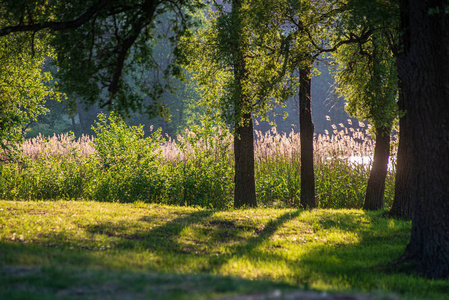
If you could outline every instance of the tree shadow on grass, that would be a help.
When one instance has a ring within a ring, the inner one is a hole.
[[[142,270],[146,266],[130,266],[125,263],[114,263],[110,257],[119,256],[126,257],[143,251],[156,253],[161,257],[150,269],[156,268],[158,264],[162,263],[165,255],[174,256],[183,252],[183,246],[177,242],[178,235],[187,227],[204,222],[215,212],[211,210],[202,210],[176,217],[160,225],[157,219],[151,230],[142,230],[138,221],[95,222],[85,225],[78,225],[79,229],[87,234],[75,235],[71,231],[57,232],[50,231],[39,233],[33,241],[5,240],[0,242],[0,265],[18,264],[33,265],[73,265],[81,267],[100,266],[109,267],[121,269],[131,269],[135,267]],[[140,220],[147,222],[155,221],[150,217],[145,217]]]
[[[173,264],[167,268],[145,267],[137,270],[164,272],[180,272],[172,265],[193,262],[198,266],[182,271],[185,275],[157,275],[153,285],[153,290],[143,292],[146,296],[151,295],[152,299],[169,299],[171,295],[203,293],[245,293],[279,288],[288,289],[290,285],[265,281],[254,281],[228,277],[207,275],[214,268],[223,265],[235,255],[250,255],[255,248],[269,238],[286,222],[299,216],[300,212],[286,213],[268,222],[241,222],[216,216],[212,210],[202,210],[176,217],[165,223],[157,223],[153,217],[143,217],[137,221],[151,223],[150,230],[141,230],[136,222],[124,221],[89,224],[82,228],[93,237],[103,236],[114,245],[113,249],[100,252],[94,241],[86,240],[76,241],[77,237],[72,236],[67,232],[42,234],[40,242],[26,244],[9,241],[0,241],[0,248],[4,254],[0,254],[0,272],[4,276],[1,266],[21,261],[26,265],[44,266],[41,273],[17,276],[9,271],[0,285],[15,287],[23,290],[25,294],[37,289],[48,299],[61,295],[70,297],[78,293],[82,296],[97,297],[91,294],[93,290],[102,289],[108,280],[107,270],[114,270],[127,273],[133,270],[133,266],[119,267],[102,262],[108,254],[112,256],[126,255],[144,251],[156,253],[161,257],[159,264]],[[233,244],[226,253],[221,253],[217,256],[213,256],[208,249],[201,249],[201,245],[190,244],[185,240],[180,240],[182,233],[190,228],[194,228],[207,239],[207,243],[229,243]],[[124,288],[123,282],[129,282],[133,289],[140,285],[148,289],[148,275],[143,276],[145,284],[138,282],[143,281],[138,275],[130,275],[126,279],[114,280],[113,287],[104,293],[118,295]],[[97,278],[91,276],[92,267],[102,274]],[[14,296],[13,288],[6,296]],[[144,254],[141,259],[152,259]],[[244,233],[251,233],[249,238]],[[70,249],[74,244],[76,249]],[[85,277],[88,279],[81,279],[77,277]],[[104,257],[99,253],[105,253]],[[190,299],[196,299],[195,295]]]
[[[39,253],[61,263],[73,264],[85,266],[94,265],[100,265],[107,266],[115,263],[104,254],[94,255],[97,251],[126,260],[127,255],[136,257],[140,253],[155,254],[145,262],[139,263],[130,262],[138,269],[160,270],[166,272],[185,272],[189,269],[191,273],[213,273],[234,257],[251,257],[257,255],[259,259],[264,259],[264,254],[259,251],[255,252],[256,248],[271,237],[275,232],[287,222],[298,217],[301,211],[287,212],[280,216],[267,221],[253,220],[251,218],[235,220],[217,214],[212,210],[201,210],[172,217],[167,222],[165,217],[160,218],[156,215],[143,217],[138,220],[128,221],[106,221],[80,225],[81,229],[88,233],[88,237],[81,238],[73,235],[69,232],[49,232],[40,234],[39,239],[33,245],[34,249],[28,251],[26,247],[17,246],[24,251],[24,256]],[[64,256],[71,251],[66,248],[73,248],[73,254],[65,261]],[[11,245],[11,249],[18,245]]]
[[[144,230],[135,226],[133,222],[123,222],[119,223],[105,222],[98,224],[92,224],[87,226],[86,231],[92,234],[99,234],[114,238],[114,248],[143,249],[167,253],[176,253],[183,252],[183,247],[176,241],[183,230],[191,226],[205,222],[213,215],[214,210],[201,210],[178,217],[162,224],[163,225],[156,224],[149,230]],[[156,218],[143,217],[138,220],[153,224]]]
[[[221,255],[216,256],[212,255],[209,256],[207,266],[203,271],[208,272],[213,272],[223,267],[232,259],[245,257],[251,259],[253,258],[257,260],[272,260],[273,258],[271,254],[267,253],[261,253],[256,249],[276,233],[278,229],[282,227],[286,223],[298,217],[303,210],[297,210],[297,211],[285,213],[279,217],[272,219],[265,224],[260,225],[255,228],[250,228],[254,233],[252,237],[242,240],[227,248],[227,252]]]
[[[267,240],[281,227],[287,222],[298,217],[302,210],[288,212],[267,222],[260,222],[232,220],[215,215],[213,210],[203,210],[176,218],[145,231],[135,227],[130,231],[130,223],[113,224],[109,222],[87,226],[86,230],[92,234],[99,234],[115,238],[114,247],[118,249],[143,249],[158,254],[161,258],[170,257],[170,260],[182,264],[185,257],[192,256],[187,261],[197,260],[197,264],[191,267],[193,272],[210,273],[224,265],[232,258],[236,256],[242,256],[251,257],[257,247]],[[148,217],[143,217],[139,221],[152,223],[155,219]],[[181,235],[184,230],[191,230],[190,234]],[[217,250],[222,245],[225,252]],[[173,255],[182,255],[177,259]]]
[[[246,261],[253,266],[260,262],[266,262],[275,266],[277,261],[287,264],[296,285],[307,286],[307,282],[315,283],[320,282],[323,287],[328,286],[338,289],[366,292],[385,290],[400,293],[407,293],[410,289],[408,281],[412,280],[416,286],[421,288],[428,283],[419,279],[410,279],[410,275],[392,272],[384,267],[402,254],[409,237],[409,227],[401,221],[380,218],[375,215],[362,213],[358,214],[342,212],[323,213],[318,217],[314,226],[315,235],[324,239],[329,231],[356,236],[356,241],[350,239],[339,243],[310,245],[300,259],[293,259],[286,257],[279,251],[269,251],[258,249],[288,222],[299,217],[302,211],[288,212],[269,221],[245,221],[229,219],[215,215],[213,211],[200,211],[181,216],[147,230],[140,230],[127,223],[117,224],[106,223],[91,225],[85,229],[91,233],[117,237],[115,248],[145,249],[160,256],[160,264],[168,264],[162,271],[201,274],[226,273],[226,268],[231,268],[234,261]],[[432,284],[432,293],[438,293],[447,288],[447,284]],[[218,243],[226,248],[225,252],[214,252]],[[150,217],[143,217],[138,221],[153,223],[154,219]],[[191,231],[190,236],[183,231]]]
[[[277,246],[270,239],[291,220],[297,219],[301,214],[302,210],[287,212],[268,221],[255,218],[242,219],[241,215],[233,219],[228,216],[219,214],[212,210],[202,210],[169,216],[148,215],[137,220],[112,222],[106,221],[87,224],[80,227],[93,238],[84,240],[65,232],[55,234],[50,232],[40,236],[43,240],[27,244],[9,241],[0,241],[0,262],[7,265],[14,261],[42,265],[42,260],[50,265],[63,265],[86,268],[96,267],[112,270],[130,271],[135,270],[190,274],[227,274],[221,271],[233,264],[233,260],[245,259],[256,268],[259,261],[269,263],[279,261],[288,266],[288,282],[303,285],[307,281],[321,284],[314,287],[355,290],[366,292],[380,290],[422,294],[423,288],[431,295],[448,291],[448,282],[432,282],[383,268],[402,254],[409,238],[410,225],[403,221],[379,218],[376,214],[358,213],[341,211],[319,212],[313,226],[313,234],[319,239],[315,242],[312,238],[304,248],[299,241],[286,243],[287,250],[296,249],[305,252],[298,258],[285,256],[282,249],[271,250],[260,246],[267,242],[269,247]],[[352,237],[337,243],[319,242],[332,234],[340,234]],[[97,242],[103,240],[112,247],[103,251],[99,251]],[[288,231],[282,238],[290,238]],[[73,250],[67,249],[75,245]],[[312,231],[308,223],[308,230]],[[181,277],[190,275],[176,275]]]

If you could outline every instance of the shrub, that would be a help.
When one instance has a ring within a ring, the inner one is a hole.
[[[93,128],[97,136],[93,142],[94,154],[89,156],[96,167],[93,178],[89,183],[87,189],[87,198],[100,201],[129,202],[141,201],[146,202],[155,202],[164,198],[164,185],[167,178],[159,148],[161,137],[161,130],[154,131],[149,137],[144,138],[143,126],[136,126],[128,127],[124,121],[117,115],[113,113],[108,117],[102,113],[97,116],[99,120]]]

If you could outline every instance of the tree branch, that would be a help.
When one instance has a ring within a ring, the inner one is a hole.
[[[154,0],[146,0],[142,7],[143,12],[141,17],[136,19],[131,29],[131,34],[125,39],[120,44],[121,47],[117,59],[111,83],[108,88],[109,94],[110,92],[109,100],[101,105],[100,108],[102,108],[108,105],[112,104],[114,95],[119,89],[119,81],[121,77],[125,61],[128,54],[129,50],[135,42],[139,36],[142,29],[146,28],[152,21],[154,14],[157,5]]]
[[[45,29],[49,29],[58,31],[61,30],[75,29],[79,27],[90,20],[94,16],[98,14],[102,10],[106,7],[111,5],[114,2],[110,0],[100,0],[86,10],[82,15],[75,19],[70,21],[56,22],[48,22],[29,24],[23,24],[23,21],[19,22],[19,25],[9,26],[0,29],[0,37],[16,32],[36,32]]]
[[[309,36],[310,40],[312,44],[318,51],[317,53],[313,55],[314,59],[318,57],[320,55],[324,53],[334,52],[335,51],[341,46],[345,44],[349,44],[356,43],[361,44],[359,45],[366,43],[371,35],[374,31],[373,29],[368,29],[360,36],[356,36],[355,34],[351,34],[349,38],[345,40],[343,40],[334,45],[333,47],[329,48],[323,48],[316,44],[311,35],[310,32],[306,31]]]

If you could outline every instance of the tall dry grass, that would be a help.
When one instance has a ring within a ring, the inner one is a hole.
[[[94,139],[92,136],[84,135],[76,139],[73,135],[67,133],[67,134],[54,135],[48,138],[39,134],[37,137],[28,139],[22,144],[20,148],[25,156],[35,159],[42,157],[44,158],[53,157],[57,157],[80,156],[87,157],[95,152],[92,146]]]
[[[344,125],[340,122],[338,126],[334,124],[332,126],[334,129],[332,133],[327,132],[324,134],[316,134],[314,141],[314,151],[317,162],[326,160],[332,158],[338,157],[342,158],[354,156],[365,157],[373,155],[375,143],[370,134],[363,128],[356,128]],[[277,156],[294,158],[300,156],[300,133],[292,131],[289,133],[278,133],[275,126],[270,131],[263,133],[257,130],[255,133],[256,138],[255,143],[255,155],[260,159],[264,159]],[[353,124],[349,118],[349,124]]]
[[[106,201],[112,190],[120,189],[128,200],[132,201],[134,194],[139,196],[139,189],[146,186],[145,181],[152,180],[158,176],[157,191],[165,194],[155,198],[162,202],[185,205],[197,205],[213,207],[232,207],[233,175],[232,133],[220,127],[206,126],[193,128],[174,138],[167,136],[157,139],[158,143],[157,151],[159,167],[153,164],[152,169],[139,168],[139,175],[132,175],[137,171],[129,170],[127,176],[111,174],[116,171],[107,170],[108,178],[97,162],[94,148],[95,138],[90,136],[84,136],[77,138],[67,134],[45,138],[41,136],[27,140],[21,147],[29,162],[27,166],[1,165],[3,178],[0,178],[0,192],[3,198],[42,197],[89,198],[92,194],[96,200]],[[357,208],[362,206],[369,170],[368,166],[357,164],[347,158],[354,156],[372,156],[375,144],[364,123],[354,124],[349,119],[347,125],[341,124],[332,125],[333,131],[316,135],[314,141],[317,201],[320,207],[349,208]],[[278,207],[295,206],[299,203],[300,193],[300,132],[280,133],[274,127],[268,132],[255,131],[255,155],[256,189],[259,202],[263,206]],[[386,207],[391,203],[394,189],[394,169],[390,171],[386,186]],[[17,184],[12,184],[7,176],[16,178]],[[35,192],[45,186],[47,191]],[[101,191],[97,191],[101,182],[103,187]],[[394,147],[391,155],[395,155]],[[143,198],[138,201],[148,201]]]
[[[368,131],[363,127],[353,127],[350,118],[347,125],[341,123],[331,125],[334,129],[332,133],[319,134],[315,135],[314,144],[314,149],[316,162],[323,162],[331,158],[362,157],[369,157],[373,155],[375,143]],[[78,138],[67,133],[46,138],[42,135],[26,140],[21,146],[24,155],[31,158],[46,157],[62,157],[75,154],[86,157],[96,152],[92,144],[96,139],[92,136],[84,135]],[[265,160],[275,157],[287,158],[295,162],[300,155],[300,133],[292,131],[288,133],[279,133],[275,126],[268,132],[255,131],[255,157],[259,160]],[[195,140],[195,147],[185,141],[190,138],[194,139],[197,133],[185,128],[185,134],[176,136],[175,138],[165,135],[160,145],[161,156],[167,161],[187,160],[195,148],[205,148],[210,150],[217,138],[212,136],[208,139],[201,137]],[[228,151],[232,151],[232,135],[228,132],[226,136],[226,141],[230,146]],[[221,136],[226,129],[220,128],[217,134]],[[392,147],[392,156],[396,156],[395,147]]]

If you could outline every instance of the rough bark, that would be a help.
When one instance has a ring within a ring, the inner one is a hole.
[[[235,177],[234,200],[234,207],[238,208],[243,206],[252,207],[257,206],[255,186],[254,157],[254,142],[253,121],[250,113],[246,112],[248,105],[248,99],[243,90],[243,83],[247,75],[245,60],[239,33],[241,29],[239,22],[240,16],[238,15],[242,4],[242,0],[234,0],[232,3],[232,13],[237,21],[234,25],[237,27],[235,31],[237,35],[233,46],[234,58],[234,75],[236,92],[234,101],[235,121],[234,153],[235,161]]]
[[[399,141],[396,166],[395,187],[395,192],[393,204],[388,214],[393,217],[398,217],[406,220],[410,220],[412,216],[412,211],[410,177],[410,167],[409,146],[407,136],[407,116],[404,101],[404,90],[401,90],[399,94],[398,106],[401,113],[399,121]]]
[[[301,155],[301,184],[300,205],[305,208],[316,208],[315,190],[315,186],[313,146],[314,125],[312,121],[311,104],[311,68],[308,66],[300,70],[299,110]]]
[[[390,128],[381,128],[376,130],[376,142],[374,152],[373,163],[368,182],[366,191],[364,204],[363,208],[366,210],[376,210],[384,208],[384,200],[385,182],[387,174],[388,163],[390,148]]]
[[[235,174],[235,176],[234,206],[237,208],[242,206],[253,207],[257,206],[254,171],[254,136],[252,119],[250,114],[244,115],[245,121],[245,126],[238,126],[236,129],[236,136],[234,139]]]
[[[407,124],[408,136],[410,144],[412,203],[413,207],[411,239],[401,261],[411,261],[415,271],[429,278],[449,278],[449,147],[449,18],[447,12],[449,4],[446,0],[402,0],[401,5],[402,26],[405,31],[403,43],[404,52],[400,57],[398,68],[398,74],[406,92]]]

